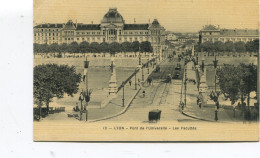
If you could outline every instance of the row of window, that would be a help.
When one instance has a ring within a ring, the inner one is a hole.
[[[58,36],[60,34],[58,33],[44,33],[46,34],[42,33],[34,33],[34,36],[37,36],[35,35],[40,36],[45,36],[43,35],[48,36],[56,36],[54,35]]]
[[[46,38],[43,37],[39,38],[41,37],[36,38],[35,36],[34,40],[45,40],[43,39],[48,40],[46,39],[53,40],[58,40],[58,38],[56,37],[48,37],[50,38],[44,37]]]
[[[146,34],[147,36],[148,32],[124,32],[124,35],[131,34],[129,35],[135,34],[136,35],[140,34],[141,35]]]
[[[223,38],[217,39],[219,38],[214,38],[214,41],[218,41],[219,40],[223,42],[226,41],[252,41],[256,38]],[[213,41],[213,38],[203,38],[204,41]]]
[[[82,35],[80,34],[84,35],[86,34],[89,35],[91,34],[94,35],[96,34],[99,35],[102,33],[100,32],[77,32],[77,35]],[[135,34],[136,35],[140,34],[141,35],[146,34],[147,36],[148,32],[124,32],[124,35],[128,35],[127,34],[131,35]],[[105,35],[105,32],[107,31],[103,31],[103,35]],[[119,31],[119,35],[121,35],[121,31]]]
[[[77,35],[81,35],[79,34],[86,35],[84,34],[91,35],[89,34],[96,35],[94,34],[100,35],[100,32],[77,32]]]
[[[91,38],[93,42],[94,41],[95,41],[96,38],[99,42],[101,39],[100,37],[94,38],[96,37],[89,38],[91,37],[84,38],[82,37],[81,39],[83,42],[86,38],[87,41],[90,41]],[[137,37],[133,38],[131,37],[130,36],[129,41],[133,41],[133,40],[137,41],[139,39]],[[116,38],[114,37],[108,37],[108,40],[116,40]],[[67,41],[68,39],[68,41],[72,40],[73,42],[74,38],[63,38]],[[140,37],[140,40],[143,41],[143,39],[148,40],[148,37],[144,38]],[[123,38],[124,39],[124,41],[128,41],[127,37]],[[77,41],[79,41],[80,39],[81,38],[76,38]],[[122,39],[120,36],[119,41],[122,41]]]
[[[59,29],[34,29],[38,32],[48,32],[46,31],[52,32],[59,31]]]
[[[151,34],[160,34],[160,30],[151,30]]]

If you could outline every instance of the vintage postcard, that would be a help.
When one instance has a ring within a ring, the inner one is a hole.
[[[33,43],[33,111],[34,141],[41,141],[259,141],[259,101],[258,95],[259,20],[259,0],[184,0],[180,1],[172,0],[34,0]]]

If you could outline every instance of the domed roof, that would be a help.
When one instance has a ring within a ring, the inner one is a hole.
[[[66,24],[64,28],[66,30],[76,29],[76,28],[72,20],[69,20]]]
[[[155,20],[151,23],[153,24],[151,25],[158,26],[160,25],[157,19],[153,19]]]
[[[110,8],[109,10],[104,16],[101,22],[102,23],[124,23],[123,17],[121,15],[117,10],[117,8]]]
[[[149,27],[152,28],[162,28],[160,24],[157,19],[154,19],[152,23]]]

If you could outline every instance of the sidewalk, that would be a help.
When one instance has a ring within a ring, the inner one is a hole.
[[[214,102],[208,99],[207,103],[208,104],[201,108],[197,104],[197,97],[199,93],[197,87],[197,85],[192,83],[187,82],[187,92],[186,90],[187,104],[185,108],[184,106],[183,114],[188,116],[202,120],[209,121],[215,121],[215,111],[216,111]],[[222,106],[218,111],[218,122],[220,122],[233,121],[232,116],[230,116],[230,110],[223,107]],[[194,76],[196,80],[196,78],[195,69],[189,70],[188,68],[187,72],[187,76]],[[231,111],[231,115],[232,115],[232,109]]]
[[[99,109],[95,108],[91,109],[88,110],[88,119],[90,122],[103,120],[117,116],[125,112],[139,91],[144,89],[144,87],[138,85],[138,78],[141,82],[142,80],[142,70],[140,69],[136,75],[136,80],[137,88],[135,91],[135,79],[134,75],[132,79],[132,85],[130,86],[127,82],[124,88],[124,106],[122,106],[123,104],[123,100],[122,102],[123,96],[123,88],[120,89],[117,94],[116,97],[111,100],[105,107],[106,108]],[[151,65],[149,68],[149,75],[148,72],[148,68],[144,68],[143,75],[144,73],[144,82],[146,82],[146,81],[149,76],[153,71],[156,67],[153,68]]]

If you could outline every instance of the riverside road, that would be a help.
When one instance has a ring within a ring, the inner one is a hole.
[[[125,113],[113,118],[106,120],[109,121],[133,121],[148,122],[148,114],[150,110],[158,109],[162,111],[161,116],[161,121],[198,121],[191,118],[183,115],[179,110],[179,106],[181,94],[182,79],[183,69],[183,61],[180,62],[181,66],[181,70],[174,70],[177,66],[177,61],[175,60],[169,61],[171,60],[166,60],[160,64],[160,72],[155,72],[150,76],[153,80],[151,85],[144,83],[144,88],[141,90]],[[173,79],[170,83],[164,82],[169,74],[173,75],[178,71],[180,75],[178,79]],[[145,96],[143,96],[142,91],[145,90]]]

